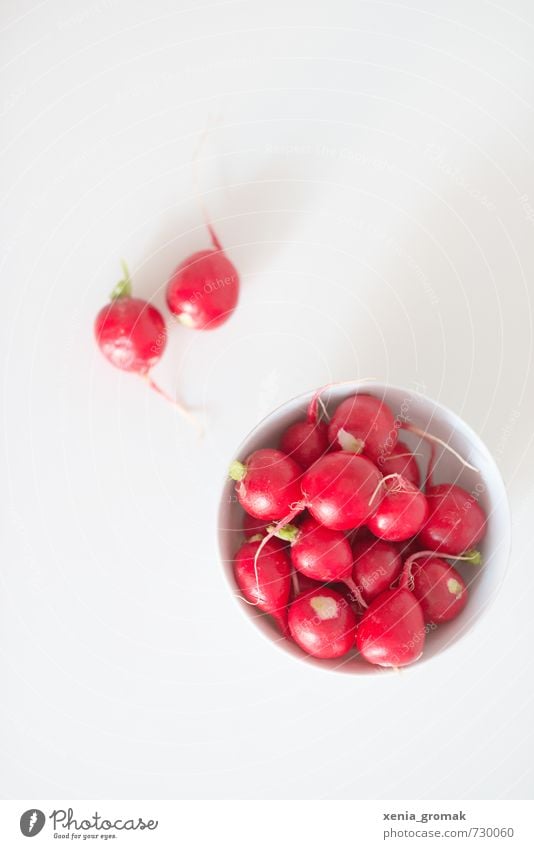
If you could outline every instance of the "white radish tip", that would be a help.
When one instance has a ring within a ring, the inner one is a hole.
[[[447,587],[448,591],[458,599],[462,598],[463,590],[462,586],[456,579],[452,578],[447,580]]]
[[[342,450],[357,454],[362,452],[365,445],[364,441],[355,437],[349,432],[342,428],[338,430],[337,436],[337,440]]]
[[[187,313],[182,313],[176,317],[179,323],[186,327],[191,328],[195,327],[194,319]]]
[[[336,599],[326,596],[316,596],[310,600],[310,604],[320,619],[325,620],[336,618],[338,612]]]

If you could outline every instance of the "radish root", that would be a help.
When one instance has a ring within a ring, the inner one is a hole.
[[[436,444],[431,442],[430,451],[431,451],[428,464],[426,477],[425,478],[422,489],[427,490],[427,488],[432,486],[432,481],[434,473],[436,461]]]
[[[352,578],[345,578],[344,582],[351,592],[360,606],[364,609],[368,609],[368,605],[363,598],[361,591],[357,584],[356,584]]]
[[[449,445],[438,437],[434,436],[410,423],[406,423],[401,426],[403,429],[413,433],[429,441],[440,445],[452,454],[467,468],[475,472],[480,473],[479,469],[467,461]]]
[[[204,200],[203,194],[201,193],[198,169],[198,161],[201,152],[215,123],[217,123],[218,118],[209,120],[200,137],[192,158],[192,164],[193,186],[204,220],[207,229],[215,249],[224,253],[224,249],[215,232],[212,225],[207,207]]]
[[[160,387],[153,379],[148,372],[142,376],[147,380],[149,387],[176,408],[178,412],[192,424],[194,425],[198,432],[200,437],[204,437],[204,429],[198,418],[183,404]]]
[[[392,494],[408,491],[412,488],[407,485],[408,481],[399,473],[392,473],[385,476],[379,481],[368,503],[369,506],[371,506],[378,494],[382,486],[388,481],[393,479],[397,479],[397,484],[389,488],[389,492]]]

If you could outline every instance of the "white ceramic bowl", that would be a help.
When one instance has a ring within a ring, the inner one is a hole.
[[[457,643],[478,621],[492,602],[503,580],[508,564],[511,534],[510,512],[504,484],[496,463],[477,434],[451,410],[411,389],[405,389],[367,380],[336,384],[321,396],[330,412],[344,399],[359,391],[381,398],[389,405],[399,422],[408,419],[411,423],[443,440],[481,472],[477,473],[466,468],[449,452],[442,453],[436,466],[434,482],[455,482],[474,495],[488,516],[487,534],[480,546],[484,561],[482,568],[463,563],[454,564],[469,582],[470,594],[468,604],[456,619],[428,632],[423,655],[418,665]],[[339,659],[327,661],[312,658],[290,641],[283,639],[272,619],[239,599],[232,568],[233,557],[243,541],[241,527],[243,512],[235,495],[233,481],[229,480],[224,485],[219,513],[219,544],[221,557],[230,590],[244,613],[268,640],[295,657],[322,669],[354,674],[371,674],[386,671],[365,662],[354,652]],[[262,447],[277,447],[281,434],[291,423],[303,417],[314,390],[287,402],[260,422],[228,460],[238,459],[244,461],[249,454]],[[401,430],[399,437],[420,455],[419,461],[422,472],[426,467],[429,451],[427,445],[411,433]]]

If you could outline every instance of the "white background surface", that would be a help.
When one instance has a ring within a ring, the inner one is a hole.
[[[534,11],[528,2],[287,2],[226,2],[5,0],[1,6],[2,220],[2,525],[0,537],[0,791],[4,797],[199,798],[524,798],[532,794],[532,445],[532,284],[534,268],[533,69]],[[418,386],[462,414],[492,448],[509,485],[514,518],[514,549],[508,579],[479,630],[440,659],[407,673],[358,679],[322,674],[276,651],[242,618],[223,581],[215,547],[215,514],[222,478],[236,445],[261,416],[294,394],[326,382],[364,376]],[[93,345],[92,322],[118,276],[121,255],[130,262],[136,291],[163,307],[165,279],[181,258],[208,243],[191,180],[191,155],[208,121],[217,122],[200,161],[202,188],[220,237],[242,274],[242,302],[231,323],[208,335],[173,326],[170,345],[154,376],[194,407],[204,408],[209,430],[204,442],[137,378],[110,369]]]

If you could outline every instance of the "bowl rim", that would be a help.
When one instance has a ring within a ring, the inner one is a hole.
[[[225,585],[229,588],[242,617],[249,622],[260,637],[273,646],[287,658],[291,658],[297,663],[303,663],[321,673],[358,677],[374,676],[402,672],[404,676],[408,671],[412,672],[452,650],[462,641],[476,633],[494,603],[508,571],[512,546],[512,524],[510,503],[505,482],[497,462],[485,443],[472,427],[457,413],[446,405],[436,400],[415,388],[393,383],[386,383],[375,377],[334,382],[318,388],[305,391],[286,400],[260,419],[241,441],[232,457],[241,457],[242,450],[269,421],[278,415],[288,406],[308,403],[316,392],[348,388],[353,388],[355,395],[362,388],[378,386],[418,396],[422,401],[432,405],[454,419],[461,421],[466,437],[484,453],[494,468],[494,472],[501,490],[499,501],[503,515],[506,536],[504,542],[499,547],[503,564],[503,573],[501,579],[489,598],[481,607],[475,619],[460,632],[458,639],[446,643],[436,654],[428,655],[423,654],[417,661],[402,667],[385,667],[369,665],[370,669],[363,673],[344,670],[329,663],[323,665],[320,660],[304,652],[297,654],[286,649],[284,638],[274,639],[265,634],[262,628],[255,627],[249,615],[235,592],[236,586],[232,582],[227,569],[227,561],[223,556],[221,536],[227,529],[221,529],[221,515],[223,508],[223,502],[220,498],[217,513],[217,548]],[[229,485],[229,477],[223,480],[222,491]]]

